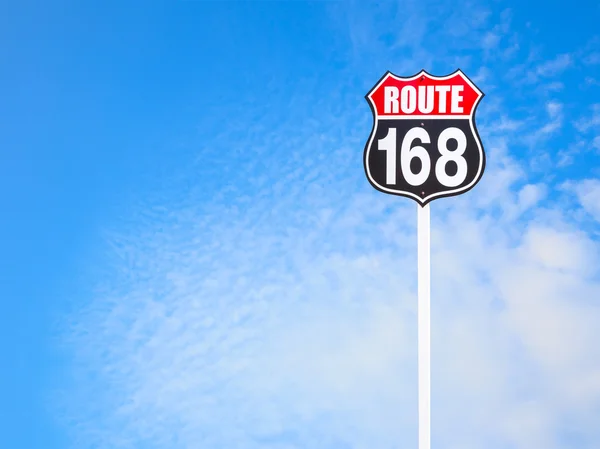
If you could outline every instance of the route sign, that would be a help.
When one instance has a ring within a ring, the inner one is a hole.
[[[450,75],[439,77],[431,75],[424,70],[415,75],[407,78],[397,76],[388,71],[365,97],[371,108],[374,120],[373,128],[364,150],[364,166],[367,177],[372,186],[382,192],[411,198],[422,206],[437,198],[459,195],[471,189],[482,177],[485,167],[485,153],[475,125],[475,111],[484,94],[459,69]]]
[[[372,130],[364,150],[363,160],[365,172],[371,185],[381,192],[411,198],[417,202],[418,343],[418,438],[419,449],[431,449],[430,376],[430,207],[428,203],[437,198],[459,195],[473,188],[482,177],[485,167],[485,155],[475,124],[475,111],[484,94],[459,69],[450,75],[437,77],[424,71],[407,78],[399,77],[388,71],[365,97],[372,110],[374,121]]]

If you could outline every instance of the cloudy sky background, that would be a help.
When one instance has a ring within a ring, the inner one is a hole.
[[[432,446],[438,448],[600,448],[600,169],[600,36],[596,29],[600,8],[591,2],[566,10],[557,2],[526,6],[504,2],[216,2],[110,3],[96,9],[64,3],[61,8],[4,6],[2,83],[1,128],[3,224],[2,351],[2,448],[156,448],[391,449],[417,446],[416,261],[416,203],[379,193],[369,186],[362,168],[362,152],[373,121],[364,95],[387,69],[406,77],[423,69],[440,76],[461,68],[485,93],[476,118],[489,163],[480,184],[466,195],[432,202]]]

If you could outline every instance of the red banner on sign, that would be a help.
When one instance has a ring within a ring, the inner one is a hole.
[[[376,109],[375,114],[380,117],[397,116],[471,116],[476,103],[483,94],[462,73],[458,72],[448,77],[440,78],[433,78],[423,73],[411,78],[399,78],[390,73],[386,74],[369,96]]]

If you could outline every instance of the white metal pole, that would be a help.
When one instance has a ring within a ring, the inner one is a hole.
[[[430,208],[428,204],[423,207],[418,204],[417,223],[418,257],[418,373],[418,449],[430,449],[430,423],[431,419],[430,406],[430,288]]]

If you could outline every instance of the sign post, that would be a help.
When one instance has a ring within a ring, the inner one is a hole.
[[[418,272],[418,387],[419,449],[430,449],[430,339],[430,207],[428,203],[424,207],[417,206]]]
[[[458,69],[450,75],[438,77],[423,71],[411,77],[399,77],[388,71],[365,97],[373,113],[374,125],[365,147],[363,159],[366,176],[372,186],[383,193],[407,197],[417,202],[418,284],[418,387],[419,449],[430,449],[431,432],[430,393],[430,335],[430,201],[439,198],[459,195],[473,188],[482,177],[485,167],[485,153],[475,125],[475,111],[484,94]]]

